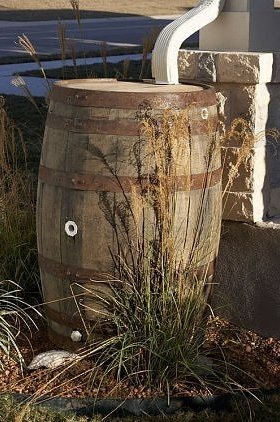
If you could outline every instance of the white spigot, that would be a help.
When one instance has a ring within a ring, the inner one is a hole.
[[[152,56],[152,73],[155,80],[156,84],[179,84],[178,65],[178,53],[181,46],[184,41],[200,29],[213,21],[218,17],[224,6],[226,0],[200,0],[199,5],[172,22],[163,29],[159,35],[155,44]]]

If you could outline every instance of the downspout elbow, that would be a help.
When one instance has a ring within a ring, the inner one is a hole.
[[[200,0],[199,5],[188,12],[184,15],[175,20],[164,28],[159,35],[155,44],[152,56],[152,73],[156,83],[159,84],[179,84],[178,57],[179,49],[184,41],[200,29],[213,21],[218,17],[224,6],[226,0]]]

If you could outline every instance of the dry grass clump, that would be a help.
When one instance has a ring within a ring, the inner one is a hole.
[[[0,108],[0,246],[0,280],[13,280],[25,287],[34,285],[38,280],[36,249],[35,207],[34,192],[34,181],[27,171],[26,154],[26,148],[20,131],[13,122],[8,117],[4,107],[4,101],[2,97]]]
[[[96,357],[96,364],[103,368],[106,376],[115,376],[118,382],[126,381],[135,385],[150,386],[169,393],[175,384],[192,382],[207,389],[212,385],[220,385],[220,376],[214,363],[209,364],[203,345],[207,317],[206,313],[209,288],[211,281],[208,277],[208,265],[201,266],[216,250],[216,243],[209,251],[209,235],[219,237],[221,201],[215,205],[216,216],[205,224],[204,216],[209,210],[209,180],[207,176],[194,212],[191,185],[191,138],[189,111],[167,110],[160,115],[145,106],[139,111],[138,118],[140,130],[139,141],[133,145],[130,165],[134,170],[137,183],[131,185],[130,192],[124,191],[116,166],[96,147],[91,151],[103,164],[119,185],[122,192],[117,198],[105,192],[100,193],[99,202],[105,217],[113,229],[116,247],[111,253],[115,271],[115,284],[106,296],[92,290],[92,312],[100,315],[89,341],[89,353]],[[211,172],[215,156],[219,151],[219,140],[214,129],[205,152],[205,171]],[[96,334],[97,327],[99,332],[108,333],[108,338],[102,342]],[[206,382],[202,374],[212,374]]]
[[[241,165],[246,162],[251,150],[255,146],[257,139],[252,130],[248,121],[242,118],[237,118],[233,120],[233,121],[228,131],[225,132],[224,136],[222,141],[224,149],[224,161],[226,158],[227,150],[232,144],[237,146],[238,151],[235,162],[232,162],[229,171],[227,175],[227,181],[223,188],[223,196],[226,195],[238,175],[239,170]]]
[[[25,291],[31,293],[35,285],[37,290],[39,277],[38,271],[36,247],[35,212],[34,189],[34,182],[27,172],[26,153],[26,148],[20,131],[6,113],[4,99],[0,96],[0,348],[8,358],[19,360],[21,368],[23,364],[23,358],[17,343],[20,334],[26,336],[31,327],[37,329],[36,325],[26,310],[31,307],[20,297]]]

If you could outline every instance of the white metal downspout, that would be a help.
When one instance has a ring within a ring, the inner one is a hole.
[[[156,84],[179,84],[178,67],[178,62],[177,64],[179,50],[183,42],[189,37],[203,27],[207,25],[216,19],[222,10],[226,0],[200,0],[199,5],[191,10],[189,12],[175,20],[164,28],[159,35],[155,44],[152,56],[152,74],[155,79]]]

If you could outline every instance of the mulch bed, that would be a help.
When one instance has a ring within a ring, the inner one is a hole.
[[[133,397],[140,398],[164,396],[164,391],[153,391],[149,388],[132,386],[129,382],[116,385],[115,379],[108,379],[99,389],[97,384],[92,382],[92,369],[93,365],[90,359],[79,362],[69,368],[58,368],[54,370],[41,369],[30,371],[24,368],[22,372],[20,365],[11,358],[8,358],[0,351],[0,359],[2,363],[0,382],[0,393],[7,392],[25,393],[38,396],[44,394],[66,397],[91,397],[98,394],[98,397]],[[232,374],[235,380],[246,389],[271,389],[280,387],[280,341],[272,338],[264,338],[253,332],[235,326],[223,319],[216,318],[211,321],[207,333],[205,347],[215,356],[223,354],[227,362],[236,366],[243,371],[238,370]],[[41,352],[55,349],[54,345],[49,342],[45,326],[40,321],[40,329],[32,334],[31,343],[22,338],[19,345],[27,366],[34,356]],[[172,388],[171,393],[176,396],[209,395],[209,391],[194,385],[178,384]],[[212,390],[213,395],[220,392],[216,390]]]

